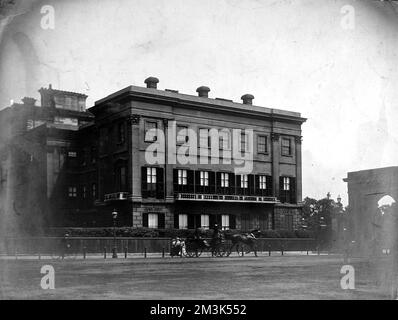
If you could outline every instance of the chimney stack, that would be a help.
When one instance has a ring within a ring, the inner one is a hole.
[[[22,102],[26,105],[30,106],[34,106],[36,102],[36,99],[29,97],[24,97],[22,100]]]
[[[144,81],[146,84],[148,89],[149,88],[157,89],[157,83],[159,83],[159,79],[155,77],[149,77]]]
[[[243,100],[243,104],[245,104],[252,105],[252,101],[254,98],[254,96],[250,94],[246,94],[242,96],[241,99]]]
[[[210,89],[209,88],[205,86],[200,86],[202,87],[198,87],[196,91],[197,92],[199,97],[204,97],[208,98],[208,94],[210,91]]]

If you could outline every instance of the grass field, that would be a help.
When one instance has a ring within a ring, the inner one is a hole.
[[[0,259],[1,280],[0,285],[0,299],[388,299],[388,290],[376,286],[375,277],[368,263],[359,259],[353,259],[350,263],[355,269],[355,290],[342,290],[340,285],[342,261],[340,256],[304,256],[277,256],[213,258],[206,257],[196,258],[162,258],[101,259],[27,260]],[[53,265],[55,272],[55,290],[43,290],[40,285],[42,275],[39,270],[45,264]]]

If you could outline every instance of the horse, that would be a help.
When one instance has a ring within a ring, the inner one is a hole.
[[[232,242],[231,251],[232,251],[235,247],[239,255],[239,245],[243,246],[243,245],[247,246],[248,250],[245,254],[251,253],[249,252],[254,251],[255,256],[257,257],[256,243],[257,239],[256,240],[256,235],[258,235],[260,231],[259,232],[258,228],[247,233],[239,233],[237,234],[225,233],[224,236],[226,240],[230,240]]]

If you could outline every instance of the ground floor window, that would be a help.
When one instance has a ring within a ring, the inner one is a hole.
[[[221,219],[222,223],[222,230],[229,230],[230,226],[230,216],[228,215],[222,215]]]
[[[156,214],[148,214],[148,227],[151,228],[158,228],[158,215]]]
[[[188,215],[186,214],[179,214],[178,217],[178,228],[181,229],[188,229]]]
[[[165,214],[163,213],[143,213],[143,227],[149,228],[153,228],[164,229],[165,227]]]
[[[206,229],[204,230],[208,230],[210,226],[209,221],[209,215],[207,214],[202,214],[201,217],[201,228]]]

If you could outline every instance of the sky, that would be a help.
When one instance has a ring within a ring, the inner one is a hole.
[[[88,94],[88,106],[107,95],[129,85],[145,86],[143,80],[149,76],[160,78],[159,89],[176,89],[183,93],[196,95],[195,89],[203,84],[211,88],[210,97],[221,97],[241,102],[240,97],[246,93],[254,94],[254,105],[300,112],[308,120],[303,126],[303,195],[322,199],[329,191],[335,199],[339,193],[347,205],[347,188],[342,179],[351,171],[397,165],[398,139],[397,81],[398,27],[398,6],[385,1],[293,0],[151,0],[17,1],[13,7],[4,9],[0,27],[0,108],[5,107],[25,96],[30,96],[39,99],[38,89],[51,83],[54,88]],[[54,25],[49,24],[48,13],[43,6],[54,7]]]

